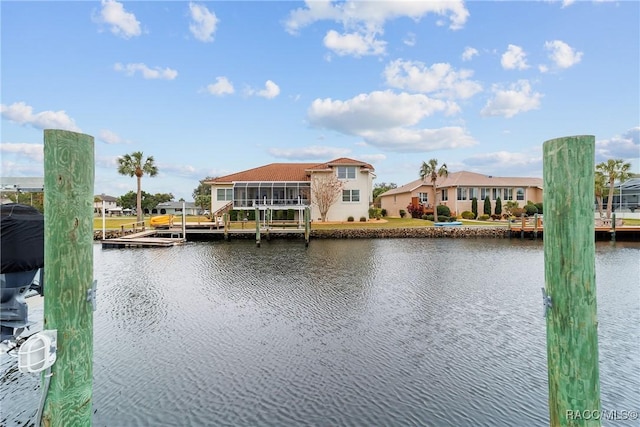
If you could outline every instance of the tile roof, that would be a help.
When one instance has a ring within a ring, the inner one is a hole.
[[[299,182],[310,181],[310,171],[321,171],[337,165],[352,165],[359,166],[363,169],[375,170],[370,164],[347,158],[341,158],[323,163],[273,163],[224,176],[218,177],[205,182],[209,184],[219,183],[246,182],[254,182],[258,181],[269,182]]]
[[[430,183],[425,183],[421,178],[416,180],[399,187],[387,191],[380,196],[387,196],[396,194],[409,193],[424,185],[431,187]]]

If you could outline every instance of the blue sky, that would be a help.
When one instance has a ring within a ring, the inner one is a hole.
[[[321,162],[344,156],[369,162],[376,168],[377,181],[401,185],[418,178],[420,163],[435,157],[453,172],[464,170],[500,176],[542,177],[542,143],[557,137],[588,134],[596,136],[596,162],[619,157],[631,162],[636,173],[640,166],[640,3],[635,1],[562,1],[524,2],[436,1],[186,2],[147,1],[1,2],[1,176],[43,176],[43,128],[70,129],[95,136],[95,192],[118,196],[135,189],[135,179],[117,175],[117,157],[137,150],[154,157],[160,171],[158,177],[142,179],[144,191],[170,193],[188,200],[201,178],[228,174],[275,162]]]

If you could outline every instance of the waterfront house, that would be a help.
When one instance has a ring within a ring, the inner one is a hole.
[[[316,185],[328,174],[333,174],[342,184],[342,190],[337,200],[330,208],[327,215],[327,221],[345,221],[352,216],[356,222],[362,217],[368,218],[368,210],[372,200],[374,169],[370,164],[347,158],[339,158],[325,163],[274,163],[216,178],[204,183],[211,185],[211,212],[215,217],[226,211],[237,210],[248,212],[257,209],[263,219],[266,210],[293,210],[297,221],[301,219],[305,208],[311,206],[311,221],[318,221],[321,217],[317,206],[311,203],[313,199],[312,190],[315,179]]]
[[[471,211],[472,201],[474,197],[478,199],[478,212],[482,214],[484,200],[487,195],[491,201],[492,211],[494,213],[496,200],[500,198],[504,206],[505,201],[515,200],[521,208],[529,201],[536,203],[542,202],[542,178],[510,177],[500,177],[465,171],[450,173],[447,178],[439,177],[436,183],[436,201],[433,200],[433,190],[431,181],[416,180],[397,188],[388,191],[380,195],[380,204],[382,209],[386,209],[388,217],[400,217],[400,210],[407,211],[407,207],[412,203],[412,198],[418,198],[419,203],[431,207],[439,205],[447,205],[453,213],[459,214],[464,211]]]
[[[112,196],[106,195],[103,193],[100,195],[96,195],[94,198],[94,214],[102,215],[102,210],[104,205],[105,214],[110,215],[118,215],[118,216],[122,214],[122,208],[117,205],[117,198]]]
[[[179,201],[160,202],[151,212],[152,214],[171,215],[183,215],[183,202]],[[185,215],[197,215],[200,209],[196,206],[194,202],[184,202],[184,209]]]

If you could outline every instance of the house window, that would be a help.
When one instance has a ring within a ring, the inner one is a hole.
[[[448,201],[448,189],[442,189],[441,192],[441,200],[444,201]]]
[[[467,188],[459,187],[457,189],[457,200],[467,200],[468,189]]]
[[[335,169],[337,169],[337,175],[338,179],[344,180],[349,179],[355,179],[356,177],[356,167],[354,166],[339,166]]]
[[[481,188],[480,195],[480,197],[483,201],[486,197],[490,197],[491,193],[490,188]]]
[[[468,195],[470,200],[474,198],[478,199],[478,189],[474,187],[467,190],[469,190],[469,194]]]
[[[220,201],[229,201],[233,200],[233,189],[229,188],[230,189],[219,188],[221,189],[217,189],[217,200]]]
[[[427,204],[428,202],[428,193],[424,193],[420,192],[418,194],[419,202],[422,204]]]
[[[522,201],[526,200],[525,199],[525,193],[523,188],[518,188],[516,192],[516,194],[517,200]]]
[[[501,197],[501,190],[503,189],[497,188],[492,188],[492,200],[496,200]]]
[[[503,200],[513,200],[513,189],[511,188],[505,188],[504,191],[504,195]]]
[[[359,194],[359,190],[343,190],[342,194],[342,198],[343,202],[358,202],[360,201]]]

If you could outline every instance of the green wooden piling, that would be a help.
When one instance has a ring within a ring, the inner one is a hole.
[[[546,141],[543,145],[543,195],[545,212],[544,237],[545,280],[546,292],[550,297],[552,306],[546,314],[550,425],[555,426],[600,426],[600,421],[591,417],[587,419],[579,415],[597,413],[601,410],[599,379],[599,367],[596,304],[594,224],[593,207],[595,136],[573,136]]]
[[[44,130],[44,163],[45,265],[44,329],[57,329],[57,359],[52,368],[52,375],[43,412],[42,425],[51,427],[90,426],[92,422],[93,330],[93,310],[91,302],[87,301],[88,291],[92,289],[93,279],[93,206],[94,178],[94,138],[88,135],[60,130]]]
[[[534,216],[534,239],[536,239],[537,241],[538,233],[538,213],[535,213]]]
[[[256,224],[255,222],[256,230],[256,246],[260,248],[260,238],[261,240],[260,231],[260,212],[258,207],[256,207],[255,210],[255,218]]]

